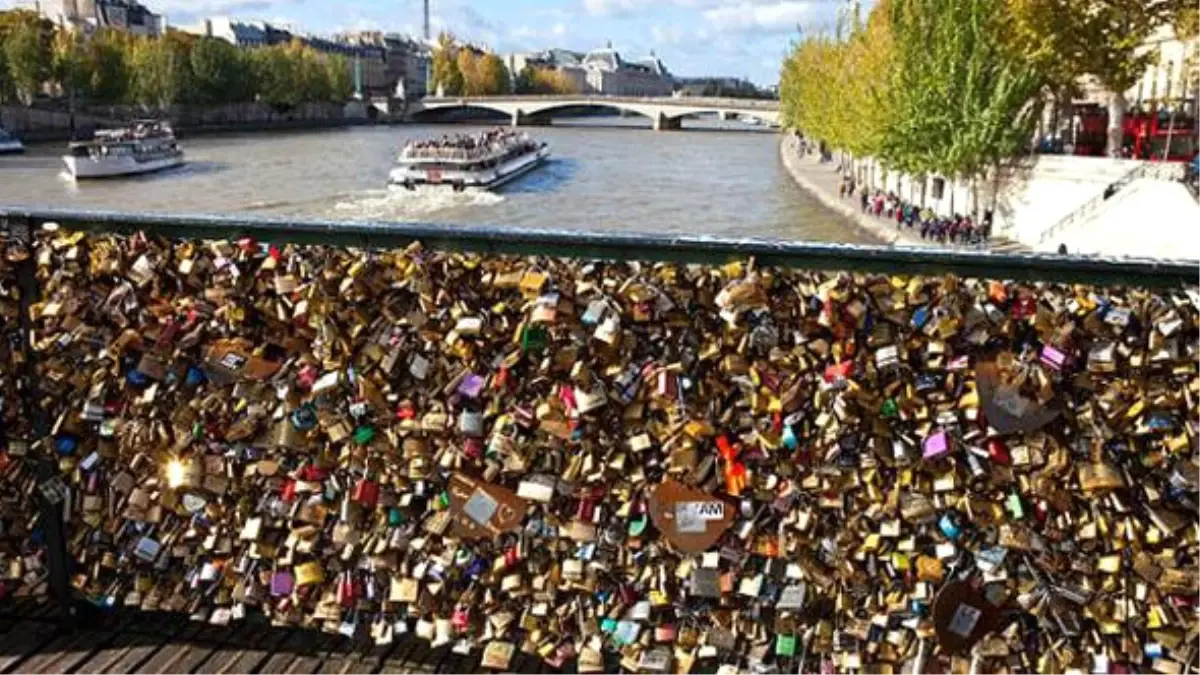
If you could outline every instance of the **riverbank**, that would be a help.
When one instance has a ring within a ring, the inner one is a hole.
[[[372,114],[372,109],[358,101],[344,105],[328,103],[303,104],[287,111],[279,111],[257,103],[214,105],[175,105],[165,113],[180,137],[235,132],[263,132],[336,128],[387,123],[393,120],[385,114]],[[145,112],[133,106],[115,106],[82,108],[72,115],[63,110],[11,106],[0,106],[0,125],[27,143],[64,142],[71,139],[73,124],[76,136],[89,133],[92,129],[116,126],[127,120],[145,116]]]
[[[837,191],[842,178],[832,163],[820,163],[815,157],[801,156],[798,151],[799,147],[798,139],[789,134],[785,134],[780,144],[780,154],[783,165],[797,185],[820,201],[823,205],[847,219],[860,229],[890,245],[928,247],[935,245],[908,231],[897,229],[893,222],[865,214],[857,207],[857,202],[839,197]]]

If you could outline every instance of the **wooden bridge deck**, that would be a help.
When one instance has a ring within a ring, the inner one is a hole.
[[[455,653],[448,647],[430,648],[429,643],[408,634],[397,636],[391,645],[377,646],[314,630],[240,624],[220,627],[187,619],[186,615],[130,611],[107,614],[85,626],[68,632],[60,629],[56,605],[28,600],[0,601],[0,673],[270,673],[274,674],[411,673],[501,673],[481,667],[479,648],[466,655]],[[507,672],[530,673],[558,672],[536,656],[517,651]]]

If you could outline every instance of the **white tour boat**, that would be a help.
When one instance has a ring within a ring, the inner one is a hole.
[[[183,151],[178,145],[169,123],[162,121],[143,121],[126,128],[96,131],[93,140],[70,143],[69,154],[62,158],[72,178],[79,179],[112,177],[148,173],[178,166],[184,163]]]
[[[24,152],[24,147],[21,141],[1,127],[0,128],[0,155],[7,154],[18,154]]]
[[[440,185],[459,191],[470,189],[495,189],[522,176],[545,162],[550,154],[547,144],[536,142],[526,134],[502,130],[496,130],[477,135],[410,143],[403,150],[389,176],[389,184],[413,190],[422,185]]]

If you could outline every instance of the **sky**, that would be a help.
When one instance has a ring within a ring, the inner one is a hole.
[[[430,0],[433,33],[444,30],[502,53],[557,47],[582,51],[611,44],[627,59],[645,58],[652,49],[673,74],[681,76],[721,76],[746,77],[760,85],[776,84],[783,54],[799,29],[812,33],[831,26],[840,0]],[[156,12],[165,13],[170,25],[191,24],[209,15],[287,23],[296,31],[320,34],[361,28],[420,34],[422,19],[422,0],[140,0]],[[32,8],[35,0],[0,0],[0,7],[19,5]]]

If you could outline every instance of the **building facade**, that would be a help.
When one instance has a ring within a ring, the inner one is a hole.
[[[570,79],[580,93],[616,96],[670,96],[674,86],[672,77],[663,63],[652,52],[648,58],[636,61],[627,61],[610,45],[604,48],[583,53],[560,49],[554,49],[538,52],[514,53],[507,56],[505,62],[514,78],[527,66],[555,69]]]
[[[38,5],[39,11],[43,16],[57,24],[74,27],[87,31],[103,28],[108,28],[125,31],[139,36],[152,37],[160,36],[164,30],[164,21],[162,15],[155,13],[135,0],[41,0]]]

